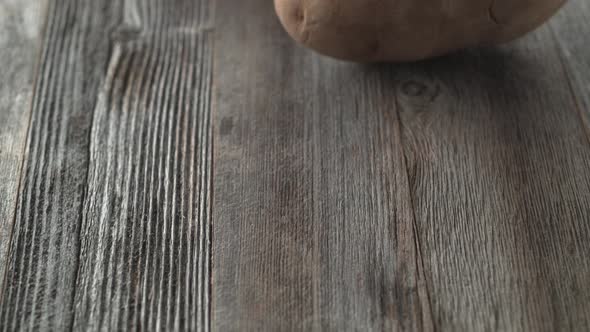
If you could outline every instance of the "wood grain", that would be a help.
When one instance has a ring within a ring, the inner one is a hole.
[[[352,65],[320,57],[296,46],[282,29],[269,0],[62,0],[32,1],[0,0],[0,251],[0,331],[43,330],[190,330],[249,331],[253,330],[590,331],[590,224],[590,48],[590,7],[585,0],[572,0],[550,24],[521,41],[499,48],[470,50],[430,61],[401,65]],[[38,16],[47,14],[44,37]]]
[[[211,151],[209,108],[212,62],[209,14],[211,8],[206,1],[129,1],[51,1],[48,10],[48,27],[34,101],[26,162],[1,310],[0,323],[3,330],[46,329],[67,330],[87,330],[137,328],[152,330],[165,328],[209,330],[210,169]]]
[[[44,19],[45,1],[24,0],[20,1],[0,1],[0,69],[0,138],[0,294],[4,279],[6,262],[14,218],[19,187],[19,182],[26,141],[26,135],[30,117],[30,105],[33,92],[36,63],[42,37],[42,23]]]
[[[509,330],[522,331],[585,331],[590,329],[590,271],[589,258],[590,216],[590,146],[578,113],[576,96],[572,94],[559,52],[549,28],[545,28],[512,45],[494,49],[474,50],[429,62],[394,68],[399,74],[397,93],[403,131],[402,137],[410,174],[411,194],[423,250],[425,270],[431,295],[435,326],[440,330],[457,331]]]
[[[579,0],[570,0],[566,6],[560,13],[551,23],[550,27],[553,32],[553,36],[556,43],[560,50],[562,61],[569,79],[568,84],[577,101],[576,105],[583,124],[584,124],[587,136],[590,142],[590,49],[588,46],[590,42],[590,5],[587,1]]]
[[[108,46],[108,30],[117,16],[116,8],[109,6],[103,1],[60,0],[48,2],[46,31],[32,106],[32,112],[15,221],[5,282],[1,303],[0,325],[3,331],[28,330],[64,330],[69,327],[73,318],[72,302],[79,250],[78,236],[81,206],[87,175],[88,151],[88,136],[97,88],[103,74]]]
[[[112,330],[209,330],[211,145],[210,104],[212,61],[212,40],[210,36],[210,7],[207,1],[185,0],[181,1],[156,0],[139,3],[126,2],[123,27],[114,40],[105,82],[100,91],[91,130],[89,177],[82,218],[80,266],[76,285],[74,330],[87,331]]]
[[[412,212],[404,157],[400,141],[400,131],[389,71],[377,72],[367,68],[339,63],[315,56],[292,44],[272,13],[272,4],[266,0],[236,1],[217,1],[215,125],[213,256],[213,328],[220,331],[291,330],[432,330],[428,297],[420,271],[421,265]]]

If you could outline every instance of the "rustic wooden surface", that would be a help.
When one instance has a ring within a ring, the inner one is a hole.
[[[584,0],[571,0],[557,17],[528,37],[506,46],[468,50],[438,59],[412,64],[354,65],[320,57],[292,44],[274,15],[271,1],[195,0],[0,0],[0,331],[31,330],[257,330],[586,331],[590,329],[590,58],[590,5]]]
[[[0,1],[0,69],[0,125],[0,276],[4,276],[4,272],[14,217],[16,202],[19,191],[20,172],[24,154],[26,137],[31,115],[29,103],[33,93],[36,63],[36,55],[41,45],[42,31],[42,23],[44,19],[44,1],[26,0],[15,0],[11,1]]]

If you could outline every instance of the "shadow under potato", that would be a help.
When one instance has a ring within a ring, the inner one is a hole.
[[[504,46],[497,47],[484,47],[465,49],[446,55],[426,60],[406,63],[387,63],[365,64],[360,66],[370,75],[382,75],[382,79],[393,78],[392,83],[399,83],[403,86],[404,82],[399,82],[394,78],[414,76],[445,82],[452,85],[466,89],[463,93],[471,93],[470,89],[485,88],[489,93],[502,95],[518,93],[518,89],[510,89],[511,84],[535,84],[535,81],[543,80],[544,70],[544,63],[539,61],[538,57],[525,54],[517,49]]]

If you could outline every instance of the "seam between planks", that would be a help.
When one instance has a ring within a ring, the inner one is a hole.
[[[210,141],[210,150],[209,157],[211,161],[209,166],[210,168],[209,190],[208,190],[210,199],[209,214],[208,218],[209,222],[208,228],[209,236],[208,250],[209,260],[208,272],[209,274],[209,287],[208,291],[209,301],[207,310],[208,320],[205,326],[205,331],[211,331],[213,316],[213,275],[213,242],[214,238],[213,225],[214,219],[213,221],[215,198],[214,192],[215,190],[214,184],[215,174],[215,140],[214,117],[217,106],[216,100],[217,86],[215,80],[215,75],[218,63],[215,56],[218,43],[216,41],[216,31],[214,30],[212,34],[211,59],[210,83],[211,89],[209,96],[210,100],[209,115],[209,122],[208,133]],[[213,5],[213,17],[215,17],[216,1]]]
[[[207,24],[212,26],[204,29],[211,31],[211,52],[210,56],[211,62],[211,69],[209,73],[210,91],[208,97],[210,98],[209,107],[209,119],[208,130],[210,150],[209,157],[210,158],[209,169],[210,178],[208,191],[210,200],[208,223],[209,242],[208,245],[209,264],[208,269],[208,283],[209,287],[208,292],[208,303],[207,314],[208,318],[204,328],[205,331],[210,331],[213,324],[213,320],[214,294],[213,289],[214,285],[213,274],[214,257],[213,252],[214,230],[213,220],[215,205],[215,140],[215,129],[217,105],[217,100],[216,96],[218,87],[216,83],[216,75],[219,63],[216,59],[217,49],[218,46],[216,25],[217,1],[212,1],[208,3],[212,6],[209,10],[211,23]]]

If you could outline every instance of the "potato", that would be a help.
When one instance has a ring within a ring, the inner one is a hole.
[[[493,44],[506,42],[521,36],[542,24],[562,6],[565,0],[274,0],[277,13],[282,23],[290,35],[299,42],[323,54],[345,60],[364,62],[399,61],[414,61],[444,54],[462,48],[485,44]]]

